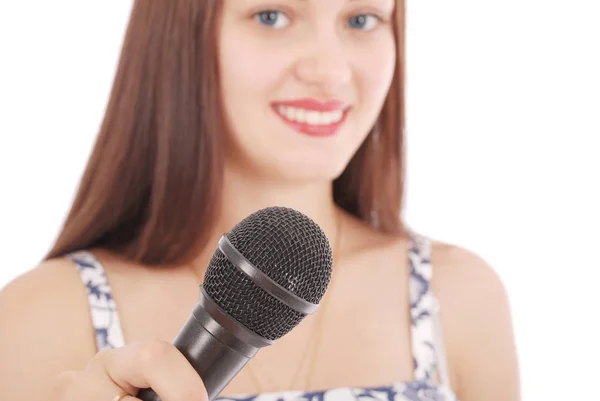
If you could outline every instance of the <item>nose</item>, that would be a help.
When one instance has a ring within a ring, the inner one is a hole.
[[[297,78],[308,86],[312,86],[325,91],[332,91],[349,83],[352,78],[352,70],[349,62],[347,53],[344,49],[344,44],[342,39],[338,34],[332,33],[324,34],[313,31],[309,39],[308,37],[305,44],[307,50],[298,62],[296,66],[296,74]]]

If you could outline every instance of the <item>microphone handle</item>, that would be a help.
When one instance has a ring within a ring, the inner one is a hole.
[[[214,400],[226,386],[261,348],[253,346],[235,336],[231,330],[222,326],[223,318],[213,311],[212,302],[203,292],[200,302],[196,305],[192,313],[173,342],[174,346],[183,354],[200,376],[206,389],[210,401]],[[160,397],[151,389],[141,389],[136,397],[144,401],[161,401]]]

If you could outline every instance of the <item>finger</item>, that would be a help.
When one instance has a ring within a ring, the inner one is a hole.
[[[124,347],[106,351],[100,354],[90,363],[89,370],[101,373],[117,386],[130,394],[135,394],[138,389],[151,387],[160,397],[164,401],[207,401],[208,398],[201,378],[184,356],[171,344],[160,341],[148,341],[128,345]]]
[[[55,378],[50,394],[50,400],[71,401],[80,401],[83,399],[90,401],[109,401],[114,399],[125,392],[120,388],[116,384],[102,376],[89,371],[69,371],[62,373]],[[129,395],[128,397],[124,397],[119,401],[134,401],[137,399]]]

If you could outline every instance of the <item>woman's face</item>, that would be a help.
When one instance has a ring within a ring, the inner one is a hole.
[[[369,132],[378,116],[392,81],[396,59],[395,40],[393,30],[394,0],[224,0],[219,32],[219,59],[224,110],[231,130],[227,138],[228,161],[273,177],[301,180],[333,179],[341,173]]]

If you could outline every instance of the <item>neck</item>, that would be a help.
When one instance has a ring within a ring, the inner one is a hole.
[[[332,247],[338,235],[338,221],[339,217],[336,206],[333,200],[333,190],[331,181],[314,182],[314,181],[303,183],[284,181],[277,181],[263,177],[254,176],[230,167],[225,169],[222,193],[222,203],[218,219],[212,230],[209,241],[205,249],[194,264],[197,271],[204,269],[215,250],[217,242],[223,234],[228,232],[239,222],[256,211],[271,206],[280,206],[292,208],[306,215],[316,222],[323,230],[327,236]]]

